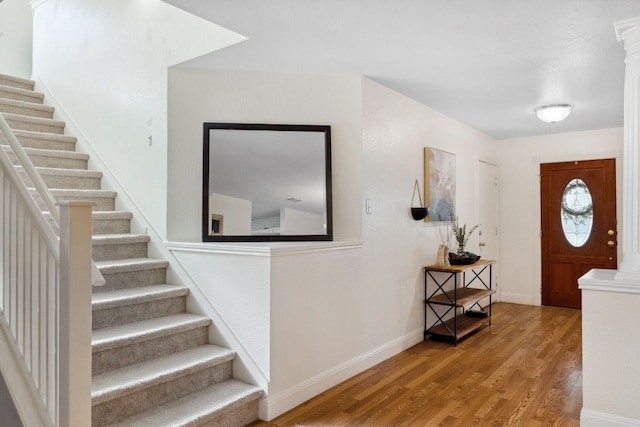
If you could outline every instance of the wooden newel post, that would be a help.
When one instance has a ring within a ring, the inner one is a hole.
[[[60,264],[58,357],[59,363],[59,425],[63,427],[85,427],[91,425],[91,342],[92,320],[91,297],[92,239],[92,207],[94,203],[69,201],[60,203]]]

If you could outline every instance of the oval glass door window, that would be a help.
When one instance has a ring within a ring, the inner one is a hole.
[[[591,233],[593,222],[593,207],[591,194],[585,182],[580,179],[573,179],[567,184],[562,195],[562,199],[560,216],[563,232],[568,242],[575,247],[581,247],[587,242]]]

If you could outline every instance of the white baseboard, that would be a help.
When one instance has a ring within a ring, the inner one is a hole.
[[[422,327],[345,362],[333,368],[275,395],[271,394],[260,401],[259,410],[260,419],[268,421],[299,405],[313,397],[346,380],[411,347],[424,339],[424,332]]]
[[[591,410],[583,408],[581,412],[580,423],[581,427],[636,427],[640,426],[640,420],[636,419],[628,418],[615,415],[603,412]]]
[[[500,301],[502,302],[519,304],[530,305],[535,305],[533,299],[531,295],[517,294],[513,293],[509,293],[502,291]]]

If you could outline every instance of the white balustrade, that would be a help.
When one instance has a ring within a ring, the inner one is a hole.
[[[52,197],[4,119],[0,113],[0,133],[9,143],[60,228],[59,238],[16,171],[4,149],[0,147],[0,323],[4,336],[8,336],[12,354],[22,368],[21,372],[34,403],[32,407],[41,408],[42,425],[79,427],[90,425],[91,404],[90,399],[91,371],[91,295],[92,273],[91,250],[91,204],[79,202],[63,203],[60,215],[57,206],[51,204]]]

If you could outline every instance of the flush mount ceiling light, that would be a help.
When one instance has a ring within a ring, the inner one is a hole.
[[[547,123],[556,123],[566,119],[569,115],[574,105],[568,104],[551,104],[553,105],[548,105],[536,107],[534,111],[539,119]]]

